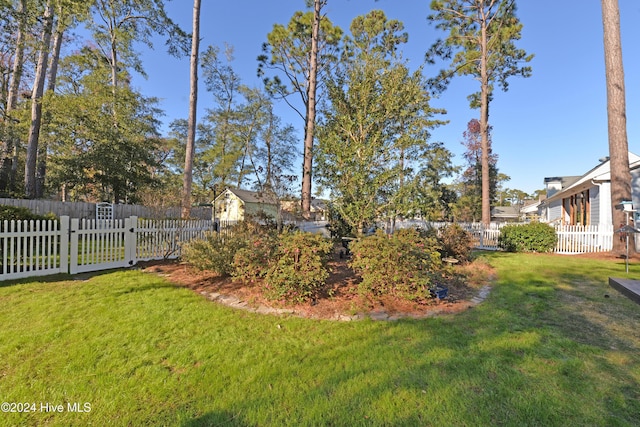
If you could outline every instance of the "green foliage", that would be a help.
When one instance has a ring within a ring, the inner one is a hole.
[[[398,53],[398,49],[407,39],[402,23],[395,20],[388,20],[382,11],[373,11],[368,14],[354,19],[351,28],[352,36],[346,40],[345,52],[339,66],[327,84],[330,107],[324,115],[324,120],[318,128],[318,145],[315,157],[316,175],[320,183],[332,193],[336,209],[354,231],[361,233],[365,226],[381,215],[417,214],[432,208],[441,198],[442,192],[439,184],[442,177],[451,173],[450,152],[440,144],[428,144],[429,130],[441,123],[432,117],[440,111],[431,108],[429,95],[421,70],[411,71]]]
[[[355,237],[355,231],[351,225],[346,221],[344,219],[338,210],[333,203],[330,203],[328,207],[329,211],[329,228],[331,235],[331,237],[339,241],[341,237]]]
[[[359,286],[362,293],[376,296],[385,295],[391,295],[417,301],[425,300],[431,297],[430,289],[435,284],[433,280],[436,275],[441,272],[442,266],[438,241],[434,238],[421,236],[419,232],[413,229],[402,229],[389,236],[380,231],[374,235],[354,241],[350,246],[353,255],[350,265],[363,279]]]
[[[12,206],[4,205],[0,205],[0,221],[11,220],[21,221],[26,220],[57,220],[57,217],[53,213],[49,213],[44,215],[33,214],[28,208]]]
[[[219,233],[211,232],[203,239],[191,241],[182,248],[182,258],[191,265],[201,270],[208,270],[222,276],[229,276],[233,271],[233,263],[236,253],[242,248],[246,246],[246,241],[233,235],[224,239]]]
[[[249,221],[242,221],[225,233],[209,232],[205,239],[195,240],[183,246],[182,256],[183,260],[199,269],[212,271],[222,276],[232,276],[247,281],[251,281],[264,276],[266,266],[261,265],[262,260],[268,261],[273,255],[277,243],[276,232],[274,228]]]
[[[498,83],[505,92],[508,88],[507,79],[512,76],[530,77],[532,70],[530,66],[521,64],[530,62],[533,56],[516,47],[515,42],[521,38],[522,24],[516,16],[516,2],[511,0],[474,1],[466,0],[433,0],[430,6],[433,12],[427,19],[434,23],[436,28],[445,32],[447,36],[433,44],[427,53],[427,61],[433,64],[436,56],[450,61],[449,68],[441,71],[431,82],[433,88],[437,91],[443,91],[455,75],[470,75],[480,79],[481,75],[482,54],[486,54],[487,82],[480,82],[489,86],[485,88],[491,94],[494,84]],[[469,96],[471,107],[477,109],[480,105],[480,96],[478,92]],[[483,48],[483,39],[486,44]]]
[[[482,172],[481,159],[482,155],[481,132],[480,122],[476,119],[471,119],[467,124],[467,128],[464,132],[461,144],[466,148],[463,157],[465,164],[462,172],[456,181],[455,186],[459,196],[453,207],[454,214],[457,221],[474,222],[479,221],[482,216]],[[507,176],[499,173],[497,165],[498,155],[491,150],[492,141],[491,136],[492,127],[487,128],[487,141],[489,148],[488,158],[489,166],[489,196],[492,203],[496,200],[497,192],[502,180],[510,180]]]
[[[295,232],[281,235],[280,243],[276,254],[277,260],[267,273],[264,280],[265,294],[268,298],[276,300],[284,300],[288,302],[302,302],[316,299],[323,290],[328,274],[327,265],[333,246],[330,241],[317,234]]]
[[[292,95],[301,97],[305,109],[297,107],[290,100],[288,104],[304,119],[309,100],[307,90],[309,84],[308,77],[311,66],[311,38],[314,12],[306,12],[296,11],[287,25],[275,24],[272,30],[267,36],[267,42],[263,44],[263,54],[258,57],[259,67],[257,76],[262,77],[267,91],[273,96],[278,99],[288,98]],[[324,15],[320,22],[319,34],[318,75],[317,84],[321,85],[327,72],[336,63],[343,32]],[[267,75],[268,70],[275,74],[271,77]]]
[[[288,191],[294,159],[297,153],[295,132],[292,126],[283,124],[280,118],[275,114],[272,100],[264,91],[243,85],[238,75],[233,68],[233,48],[227,45],[223,51],[217,47],[210,47],[203,53],[201,61],[203,76],[207,90],[213,98],[212,108],[208,109],[198,129],[199,137],[196,143],[196,157],[194,161],[194,189],[199,196],[215,189],[217,192],[229,185],[241,188],[250,180],[256,189],[273,192],[279,197]],[[177,121],[172,124],[174,135],[180,140],[186,140],[186,121]]]
[[[102,52],[108,52],[115,51],[115,55],[111,57],[105,55],[105,60],[110,61],[109,65],[115,69],[134,70],[145,76],[141,57],[135,49],[136,43],[143,43],[152,48],[155,35],[160,35],[166,38],[165,44],[169,53],[177,57],[188,54],[190,37],[176,24],[168,17],[163,0],[111,0],[107,2],[96,2],[94,7],[101,19],[87,21],[87,28],[91,31],[94,43],[98,45]],[[114,59],[118,63],[113,63]]]
[[[471,251],[473,247],[472,235],[457,224],[451,224],[439,230],[438,237],[441,247],[441,254],[443,258],[451,257],[456,259],[463,263],[469,262]]]
[[[557,235],[554,228],[550,225],[536,222],[522,225],[509,225],[502,228],[498,242],[500,247],[509,252],[552,252],[556,245],[557,241]]]
[[[276,259],[275,257],[278,247],[278,240],[275,232],[267,232],[256,235],[247,242],[247,246],[240,248],[236,253],[233,259],[233,277],[241,280],[246,284],[255,282],[265,276]]]
[[[158,99],[145,97],[129,87],[110,87],[109,72],[97,50],[84,48],[79,52],[66,58],[60,64],[60,77],[55,95],[45,98],[45,106],[48,112],[43,128],[42,141],[47,143],[50,154],[47,164],[47,181],[54,191],[65,190],[72,200],[90,197],[102,200],[118,200],[137,201],[144,188],[155,183],[162,169],[161,165],[159,129],[161,112],[158,108]]]

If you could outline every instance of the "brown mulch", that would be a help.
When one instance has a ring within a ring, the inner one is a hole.
[[[339,315],[368,315],[372,313],[382,313],[395,318],[404,317],[425,317],[442,314],[459,313],[474,305],[471,299],[478,294],[481,287],[488,284],[491,280],[493,273],[487,265],[482,264],[478,265],[456,266],[457,270],[468,280],[456,280],[447,284],[449,291],[448,297],[442,300],[435,298],[419,303],[388,297],[375,300],[359,295],[357,289],[359,279],[348,266],[346,261],[337,257],[329,264],[330,272],[325,293],[313,302],[294,305],[268,300],[263,297],[259,283],[248,285],[228,277],[220,277],[207,271],[200,271],[186,264],[175,261],[141,263],[140,267],[143,271],[161,275],[176,285],[186,287],[201,295],[207,295],[213,293],[235,297],[245,302],[252,307],[266,306],[293,310],[298,316],[326,319],[334,319]]]

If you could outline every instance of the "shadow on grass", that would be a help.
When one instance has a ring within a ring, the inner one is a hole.
[[[508,261],[499,268],[502,275],[485,303],[463,314],[436,319],[404,320],[393,323],[371,323],[352,336],[350,342],[337,342],[328,337],[310,353],[303,353],[288,364],[278,364],[273,374],[249,385],[243,398],[235,402],[233,411],[250,414],[253,408],[276,408],[281,411],[270,424],[294,425],[296,420],[302,424],[334,425],[351,424],[391,425],[575,425],[640,425],[640,384],[633,374],[640,368],[637,333],[615,329],[634,318],[633,310],[621,299],[605,301],[598,297],[604,285],[598,281],[608,268],[580,275],[581,262],[575,265],[561,261],[563,268],[546,268],[544,259],[524,260],[532,264],[519,268],[521,259],[512,260],[512,255],[498,253],[489,258]],[[301,371],[313,370],[311,383],[300,381]],[[588,282],[585,289],[571,290],[577,279]],[[618,312],[614,325],[608,324],[614,311]],[[508,269],[520,270],[511,275]]]
[[[0,288],[26,284],[41,283],[54,283],[64,281],[81,281],[88,280],[95,277],[111,274],[117,271],[121,271],[121,269],[112,269],[108,270],[105,270],[93,272],[83,273],[72,275],[63,273],[44,276],[37,276],[21,279],[8,280],[4,281],[0,281]]]

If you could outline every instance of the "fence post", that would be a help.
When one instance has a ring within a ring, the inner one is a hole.
[[[69,231],[70,241],[70,245],[69,272],[71,274],[76,274],[78,269],[78,265],[79,247],[78,242],[79,218],[72,218],[70,221],[70,227]]]
[[[69,250],[70,228],[70,216],[60,216],[60,236],[59,271],[62,273],[69,273]]]
[[[128,266],[132,266],[137,263],[136,252],[137,243],[136,232],[138,217],[136,216],[131,216],[125,219],[125,234],[124,238],[125,250],[125,262]]]

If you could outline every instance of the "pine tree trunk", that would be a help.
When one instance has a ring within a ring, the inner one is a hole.
[[[16,47],[14,60],[11,77],[11,83],[9,89],[6,109],[5,113],[6,117],[5,127],[3,135],[5,140],[3,142],[0,164],[0,192],[10,192],[14,191],[15,175],[14,171],[17,171],[13,164],[14,152],[18,143],[12,130],[12,111],[16,109],[19,90],[22,76],[24,61],[26,21],[27,13],[27,0],[21,0],[20,2],[18,30],[16,36]]]
[[[36,195],[36,170],[38,146],[42,115],[42,100],[46,76],[46,72],[52,32],[53,18],[53,12],[52,1],[48,0],[43,19],[44,23],[39,56],[36,71],[32,95],[31,120],[28,139],[26,160],[25,165],[25,194],[26,198],[34,198]]]
[[[487,225],[491,222],[490,199],[490,170],[489,157],[490,153],[489,140],[489,126],[488,122],[489,112],[489,81],[487,67],[488,54],[487,49],[487,29],[484,22],[482,26],[481,57],[481,95],[480,118],[481,146],[481,186],[482,190],[481,213],[481,220],[483,224]]]
[[[303,218],[310,219],[311,197],[312,187],[313,147],[316,109],[316,94],[317,80],[318,58],[318,41],[321,16],[321,0],[314,0],[314,15],[312,33],[308,93],[308,102],[305,129],[304,154],[301,199],[301,207]]]
[[[58,21],[53,43],[52,51],[52,55],[48,71],[46,92],[52,95],[55,90],[58,66],[63,38],[64,38],[64,24]],[[36,198],[42,198],[44,195],[46,173],[47,153],[48,146],[46,141],[40,141],[37,159],[36,182]]]
[[[195,140],[197,117],[196,118],[197,100],[197,87],[198,81],[197,66],[198,68],[200,9],[201,0],[194,0],[193,13],[193,24],[192,45],[190,69],[190,97],[187,138],[184,173],[183,178],[182,211],[181,215],[184,220],[190,217],[191,207],[192,173],[193,167],[193,161],[195,154]]]
[[[627,221],[625,213],[614,207],[624,200],[631,200],[631,176],[629,166],[626,118],[624,71],[623,67],[620,28],[620,18],[618,0],[602,0],[602,9],[604,33],[604,44],[607,96],[608,132],[611,178],[611,200],[613,225],[616,230]],[[612,252],[623,253],[626,248],[625,242],[618,238],[614,238]],[[630,245],[630,251],[632,250],[634,245]]]

